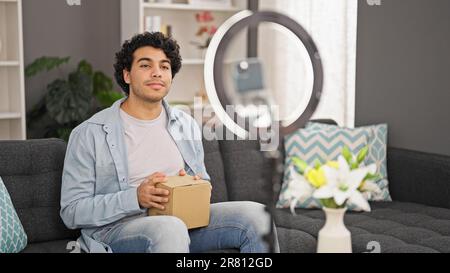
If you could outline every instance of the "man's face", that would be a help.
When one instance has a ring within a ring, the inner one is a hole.
[[[170,61],[162,50],[148,46],[142,47],[136,50],[133,55],[133,61],[131,71],[123,70],[125,82],[129,84],[130,88],[130,96],[134,96],[138,99],[152,103],[161,101],[168,93],[171,87],[172,77],[171,66]]]

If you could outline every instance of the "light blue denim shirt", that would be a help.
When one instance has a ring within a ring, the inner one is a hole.
[[[144,213],[145,209],[140,208],[137,197],[137,189],[128,185],[128,173],[127,150],[124,138],[124,132],[120,115],[120,106],[127,99],[125,98],[116,102],[109,108],[98,113],[74,129],[70,136],[65,157],[62,179],[60,215],[66,226],[71,229],[81,228],[82,235],[78,241],[85,252],[111,252],[110,248],[106,245],[93,239],[92,234],[100,228],[110,225],[127,217]],[[190,175],[200,174],[204,180],[211,180],[204,166],[204,154],[200,128],[191,116],[180,110],[170,107],[164,100],[163,102],[168,118],[167,130],[173,138],[185,162],[186,172]]]

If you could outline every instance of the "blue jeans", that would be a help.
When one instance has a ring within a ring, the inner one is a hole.
[[[251,202],[225,202],[212,204],[210,210],[210,224],[206,227],[188,230],[184,222],[174,216],[145,216],[118,223],[95,233],[93,238],[110,246],[113,252],[126,253],[132,252],[147,253],[172,253],[205,252],[222,249],[238,249],[243,253],[263,253],[268,252],[268,245],[261,237],[268,233],[270,228],[269,217],[262,204]],[[276,252],[279,252],[278,240],[275,231],[275,240]]]

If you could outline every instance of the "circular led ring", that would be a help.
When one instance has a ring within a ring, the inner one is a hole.
[[[281,135],[287,135],[304,126],[313,115],[319,103],[322,92],[323,82],[323,69],[320,55],[316,46],[311,37],[302,26],[288,16],[276,12],[266,11],[253,12],[249,10],[245,10],[238,13],[231,17],[218,29],[211,42],[207,51],[204,70],[204,75],[207,94],[216,115],[225,126],[236,135],[243,139],[247,139],[248,135],[248,131],[239,126],[224,110],[226,106],[232,104],[225,91],[225,85],[222,75],[225,50],[229,45],[233,37],[247,26],[253,27],[257,27],[259,23],[264,22],[276,23],[285,27],[297,36],[302,42],[306,49],[311,60],[314,75],[312,95],[306,108],[296,121],[284,128],[280,122],[279,126]]]

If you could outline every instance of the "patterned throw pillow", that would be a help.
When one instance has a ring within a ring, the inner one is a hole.
[[[0,253],[17,253],[21,251],[26,247],[27,243],[27,236],[15,210],[8,192],[0,176]]]
[[[292,172],[295,172],[292,162],[292,157],[299,157],[312,167],[317,159],[322,163],[331,160],[336,160],[341,153],[344,146],[347,146],[354,155],[368,145],[369,137],[367,130],[361,129],[324,130],[306,128],[298,130],[294,133],[286,137],[284,142],[286,154],[283,183],[278,202],[276,203],[277,208],[289,208],[292,200],[287,194],[287,188],[293,177]],[[321,206],[318,200],[312,197],[312,192],[307,192],[296,204],[295,208],[320,208]],[[346,207],[350,210],[360,210],[362,209],[350,204]]]
[[[388,183],[387,164],[387,146],[388,124],[380,124],[369,126],[361,127],[352,130],[365,130],[369,137],[369,152],[364,163],[367,165],[374,163],[377,165],[377,170],[381,177],[376,183],[381,190],[378,194],[372,195],[369,198],[370,201],[392,201],[389,191]],[[326,130],[330,132],[335,131],[343,130],[344,128],[333,125],[329,125],[321,123],[310,122],[305,127],[312,130]]]

